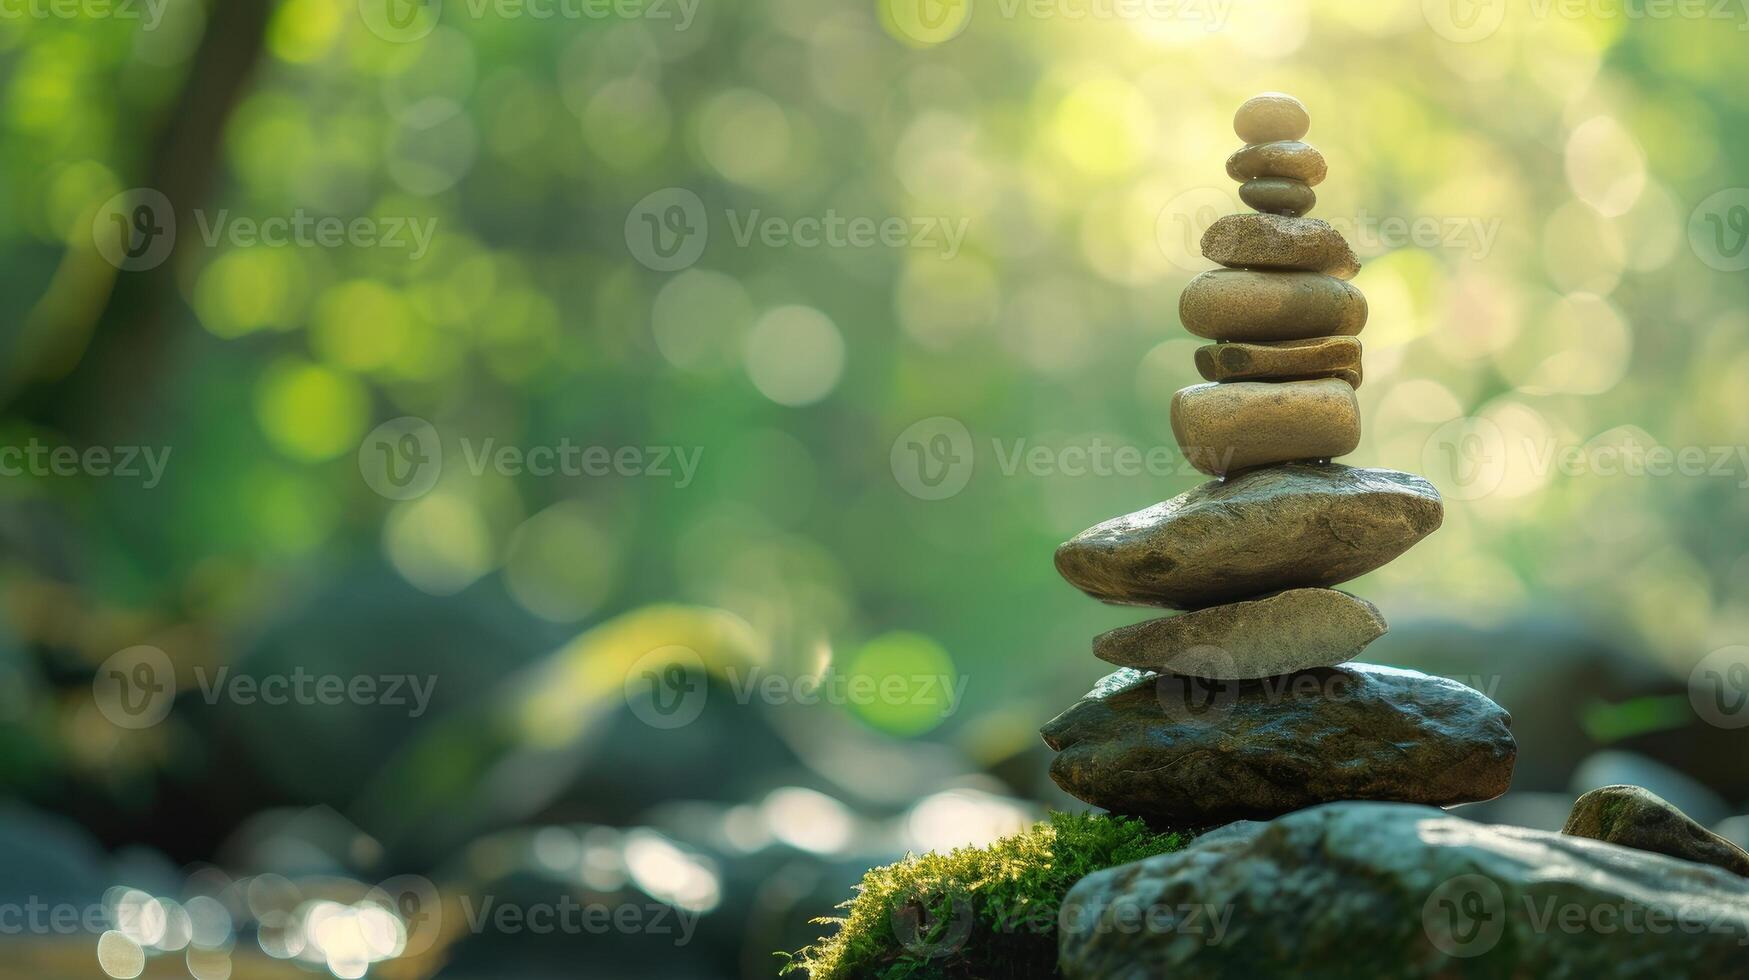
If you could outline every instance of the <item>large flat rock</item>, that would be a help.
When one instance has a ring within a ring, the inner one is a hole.
[[[1318,804],[1340,800],[1383,800],[1445,806],[1491,799],[1507,790],[1516,753],[1507,712],[1483,694],[1453,680],[1372,664],[1351,664],[1250,681],[1210,681],[1130,670],[1119,671],[1040,730],[1047,744],[1058,753],[1051,766],[1051,778],[1069,794],[1096,806],[1178,827],[1202,827],[1242,819],[1265,819]]]
[[[1064,578],[1088,594],[1107,601],[1194,610],[1292,588],[1334,586],[1386,564],[1438,527],[1444,514],[1438,492],[1423,478],[1395,471],[1328,464],[1295,463],[1261,469],[1203,485],[1147,509],[1107,521],[1085,531],[1058,548],[1054,563]]]
[[[1668,857],[1544,831],[1486,826],[1427,807],[1382,803],[1338,803],[1298,812],[1267,824],[1240,824],[1209,834],[1184,850],[1088,875],[1067,894],[1060,919],[1060,967],[1067,980],[1197,980],[1234,977],[1381,978],[1668,978],[1749,976],[1749,879]]]

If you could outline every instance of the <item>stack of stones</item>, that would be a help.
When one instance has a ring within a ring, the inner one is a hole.
[[[1508,714],[1484,695],[1452,680],[1350,661],[1387,629],[1376,606],[1332,587],[1387,564],[1441,524],[1442,502],[1430,483],[1409,473],[1332,464],[1359,444],[1360,332],[1368,317],[1364,296],[1348,282],[1359,268],[1348,242],[1326,222],[1306,217],[1327,167],[1319,151],[1303,142],[1310,118],[1299,100],[1271,92],[1244,103],[1234,125],[1246,144],[1227,163],[1244,201],[1259,211],[1220,218],[1202,238],[1203,255],[1222,266],[1195,279],[1182,294],[1181,319],[1189,331],[1214,342],[1197,351],[1197,368],[1208,382],[1179,391],[1172,402],[1172,428],[1188,461],[1216,479],[1156,506],[1094,526],[1058,548],[1056,567],[1070,583],[1102,601],[1184,610],[1183,614],[1123,627],[1094,639],[1094,654],[1121,667],[1041,732],[1056,755],[1051,775],[1066,791],[1091,804],[1185,828],[1264,818],[1334,800],[1384,800],[1445,806],[1493,798],[1506,790],[1517,752]]]

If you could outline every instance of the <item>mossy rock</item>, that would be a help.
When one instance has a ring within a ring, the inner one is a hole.
[[[1140,820],[1103,815],[1055,813],[1031,829],[982,848],[960,848],[946,854],[929,853],[868,871],[853,898],[839,906],[846,915],[815,920],[817,924],[837,926],[835,933],[793,955],[782,973],[803,972],[812,980],[1022,980],[1057,976],[1057,923],[1061,902],[1068,889],[1089,873],[1183,848],[1192,835],[1152,830]]]

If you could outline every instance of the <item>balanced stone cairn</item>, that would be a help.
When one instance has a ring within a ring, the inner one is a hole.
[[[1181,827],[1204,827],[1240,819],[1267,819],[1322,802],[1369,799],[1448,806],[1493,798],[1506,791],[1517,752],[1508,714],[1489,698],[1455,681],[1388,667],[1348,663],[1388,628],[1376,606],[1332,587],[1385,565],[1441,525],[1439,493],[1420,476],[1331,463],[1359,446],[1360,333],[1367,320],[1367,301],[1349,281],[1360,269],[1350,245],[1327,222],[1307,217],[1327,168],[1321,153],[1303,141],[1311,119],[1297,98],[1269,92],[1243,104],[1234,125],[1245,144],[1226,165],[1251,213],[1220,217],[1201,239],[1204,256],[1223,266],[1195,278],[1182,293],[1180,312],[1185,329],[1212,342],[1195,354],[1204,383],[1178,391],[1171,404],[1172,429],[1188,462],[1217,479],[1144,510],[1094,526],[1058,548],[1055,566],[1070,583],[1101,600],[1185,611],[1105,633],[1093,641],[1094,655],[1122,667],[1041,731],[1053,751],[1052,778],[1087,803]]]

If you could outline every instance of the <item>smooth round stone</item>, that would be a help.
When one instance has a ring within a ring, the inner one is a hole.
[[[1363,599],[1333,589],[1293,589],[1266,597],[1231,603],[1123,627],[1098,636],[1092,645],[1096,657],[1116,665],[1192,677],[1221,680],[1257,679],[1318,667],[1332,667],[1356,658],[1365,647],[1388,630],[1379,609]]]
[[[1054,561],[1060,575],[1083,592],[1104,601],[1192,610],[1294,588],[1334,586],[1387,564],[1441,525],[1444,510],[1437,491],[1422,477],[1396,471],[1329,464],[1292,463],[1209,482],[1141,511],[1108,520],[1075,536],[1056,550]]]
[[[1268,343],[1239,342],[1205,345],[1195,352],[1195,362],[1201,376],[1212,382],[1308,380],[1322,378],[1337,378],[1357,389],[1362,381],[1360,341],[1350,336],[1332,336]]]
[[[1327,164],[1320,152],[1308,144],[1296,140],[1249,144],[1231,155],[1227,163],[1227,172],[1232,179],[1243,182],[1267,177],[1295,179],[1313,188],[1327,177]]]
[[[1274,463],[1307,460],[1326,460],[1353,452],[1360,442],[1361,428],[1358,400],[1352,387],[1337,378],[1307,381],[1212,383],[1188,387],[1176,393],[1171,404],[1171,424],[1185,459],[1202,472],[1217,476]]]
[[[1328,336],[1351,336],[1360,333],[1367,321],[1368,307],[1364,295],[1350,283],[1316,272],[1264,272],[1244,270],[1218,269],[1204,273],[1189,283],[1181,295],[1179,310],[1181,321],[1189,332],[1209,340],[1269,342]]]
[[[1242,104],[1235,114],[1234,129],[1238,136],[1248,144],[1298,140],[1306,135],[1310,127],[1309,113],[1303,104],[1293,96],[1277,92],[1268,92],[1253,97]]]
[[[1258,213],[1226,215],[1211,224],[1201,239],[1202,253],[1206,258],[1230,268],[1306,271],[1320,272],[1345,280],[1352,279],[1361,269],[1352,249],[1340,233],[1326,222],[1318,219]]]
[[[1092,692],[1044,726],[1040,735],[1057,754],[1049,771],[1057,785],[1084,802],[1122,814],[1142,816],[1166,826],[1200,828],[1242,819],[1267,819],[1320,803],[1343,800],[1383,800],[1446,806],[1495,798],[1508,788],[1517,750],[1508,713],[1483,694],[1454,680],[1372,664],[1356,663],[1249,681],[1209,681],[1123,670],[1101,682]],[[1126,970],[1119,977],[1156,976]]]
[[[1248,181],[1241,186],[1239,194],[1243,202],[1261,212],[1297,217],[1302,216],[1312,210],[1316,203],[1316,194],[1307,184],[1293,179],[1273,177],[1263,177]]]

